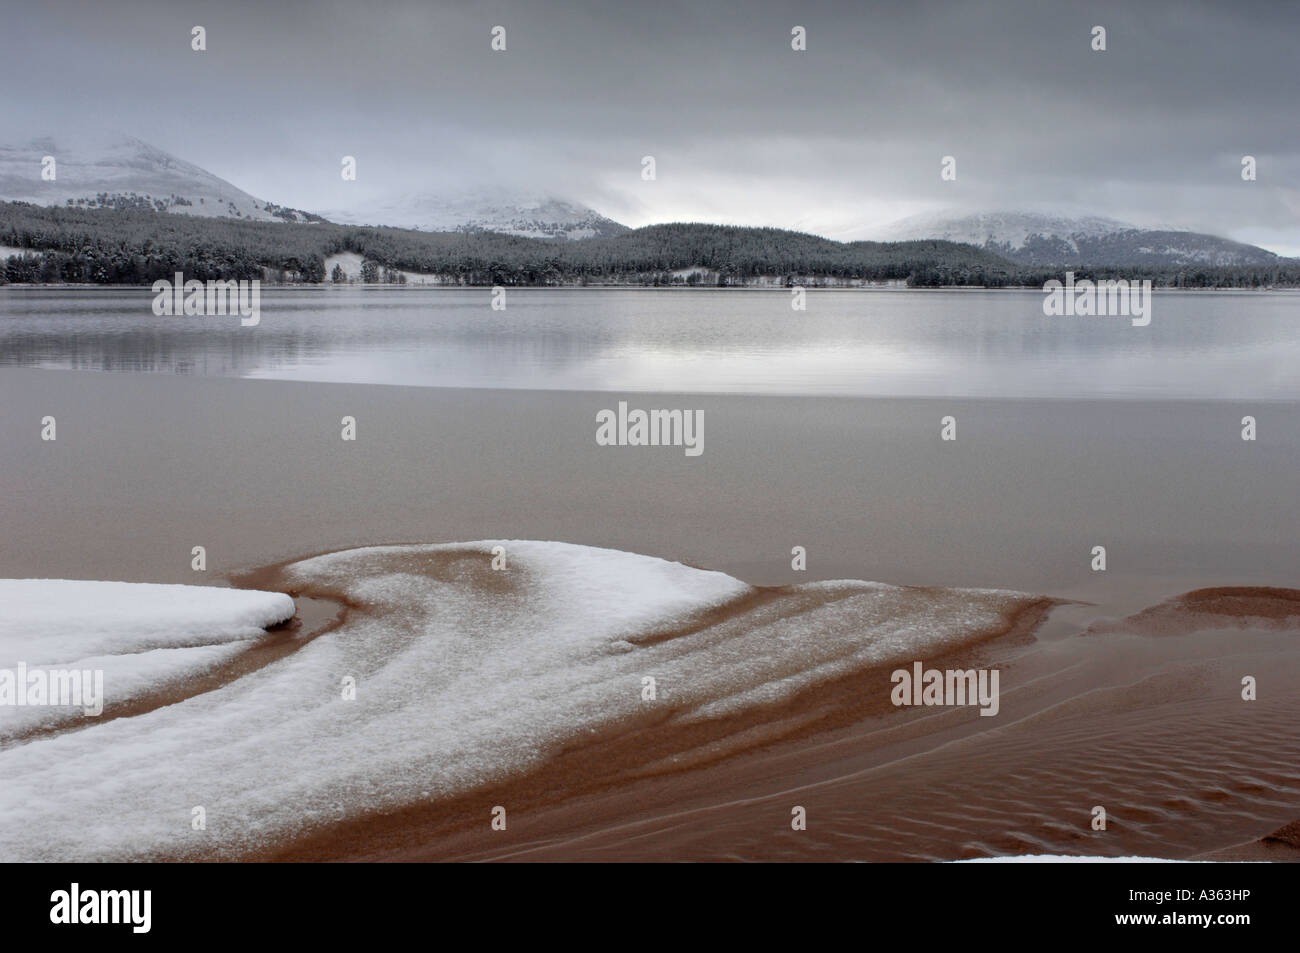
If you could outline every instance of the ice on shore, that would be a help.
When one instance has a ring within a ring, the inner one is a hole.
[[[285,570],[296,590],[342,595],[354,608],[344,623],[287,656],[217,689],[163,708],[0,749],[0,860],[92,860],[151,856],[235,857],[335,821],[477,788],[537,766],[557,748],[617,723],[662,717],[642,699],[643,677],[655,678],[657,695],[685,720],[700,720],[767,703],[864,665],[918,659],[986,633],[1031,597],[1001,591],[913,589],[861,582],[816,583],[763,593],[729,576],[635,554],[552,542],[486,541],[462,544],[372,547],[306,559]],[[242,617],[211,626],[233,638],[275,612],[254,598]],[[163,635],[136,632],[122,637],[136,646],[157,648]],[[64,632],[71,654],[83,653],[90,639]],[[204,808],[206,831],[192,830],[194,807]],[[492,549],[505,550],[506,569],[492,570]]]

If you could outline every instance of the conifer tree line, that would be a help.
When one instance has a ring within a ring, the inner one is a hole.
[[[762,280],[790,285],[894,281],[914,286],[1041,287],[1046,280],[1060,278],[1064,268],[1016,265],[983,248],[943,241],[841,242],[782,229],[694,224],[653,225],[608,237],[572,241],[518,237],[483,231],[425,232],[384,227],[357,227],[329,223],[261,222],[222,218],[203,218],[135,208],[42,207],[25,203],[0,203],[0,244],[23,250],[0,261],[0,284],[71,283],[147,285],[180,272],[188,279],[258,280],[316,284],[346,281],[341,268],[327,276],[324,260],[343,251],[362,255],[362,282],[402,282],[404,270],[438,276],[450,283],[477,286],[530,286],[599,284],[741,286]],[[1278,259],[1276,264],[1231,266],[1073,266],[1077,279],[1151,279],[1157,287],[1300,287],[1300,259]]]

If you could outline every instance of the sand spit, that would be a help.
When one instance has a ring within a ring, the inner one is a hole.
[[[1121,620],[1100,620],[1088,628],[1091,633],[1128,632],[1152,635],[1175,635],[1189,630],[1221,627],[1285,630],[1300,630],[1300,590],[1275,587],[1219,587],[1194,590],[1145,609]]]

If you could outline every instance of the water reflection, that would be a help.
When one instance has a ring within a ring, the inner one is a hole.
[[[1151,326],[1134,329],[1125,318],[1046,318],[1038,292],[903,291],[810,292],[806,312],[792,312],[786,292],[510,289],[506,311],[492,311],[488,289],[264,289],[260,325],[244,329],[234,317],[154,317],[147,289],[13,289],[0,289],[0,364],[99,370],[433,386],[925,396],[1130,396],[1300,398],[1299,294],[1156,292]]]

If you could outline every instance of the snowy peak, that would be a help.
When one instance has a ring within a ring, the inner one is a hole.
[[[1138,227],[1115,219],[1093,216],[1075,218],[1023,212],[985,212],[958,216],[941,213],[923,213],[894,222],[880,231],[880,240],[902,241],[920,239],[939,239],[981,246],[994,245],[1016,249],[1022,248],[1034,237],[1053,237],[1065,239],[1096,237]]]
[[[227,217],[258,221],[323,221],[321,216],[286,208],[258,199],[204,169],[137,138],[124,135],[107,136],[83,133],[72,136],[45,137],[20,145],[0,145],[0,200],[83,208],[143,209],[209,217]],[[437,193],[393,196],[376,203],[326,214],[329,220],[346,223],[458,232],[492,231],[521,236],[554,239],[580,239],[620,234],[628,229],[584,205],[556,197],[480,186]]]
[[[1046,266],[1078,265],[1211,266],[1267,265],[1279,261],[1274,252],[1214,236],[1168,227],[1148,228],[1100,216],[1071,217],[1027,212],[992,212],[971,214],[928,213],[899,220],[879,230],[873,237],[888,241],[938,239],[976,245],[1019,264]]]
[[[477,188],[453,192],[429,193],[408,197],[395,197],[361,208],[327,212],[329,220],[353,224],[383,225],[437,232],[473,232],[490,231],[523,237],[572,240],[611,236],[627,231],[626,227],[579,203],[551,196],[538,197],[524,193]]]
[[[147,209],[208,217],[228,217],[255,220],[312,221],[318,217],[260,200],[198,166],[132,136],[97,137],[82,135],[74,137],[40,138],[19,146],[0,145],[0,200],[85,208],[101,207]]]

